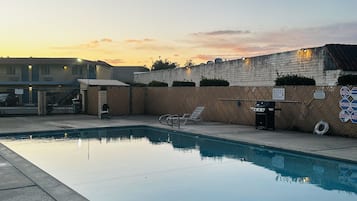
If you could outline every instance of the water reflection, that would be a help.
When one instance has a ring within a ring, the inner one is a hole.
[[[326,190],[338,190],[348,192],[357,193],[357,165],[350,163],[330,160],[276,150],[225,141],[221,141],[213,139],[151,128],[127,128],[117,128],[99,129],[68,131],[64,132],[59,131],[42,133],[32,133],[25,135],[15,137],[18,139],[33,139],[47,137],[64,140],[69,139],[77,139],[77,147],[88,146],[88,159],[90,159],[90,148],[89,141],[85,139],[96,139],[103,144],[121,141],[146,138],[154,145],[167,144],[171,144],[174,149],[182,151],[195,150],[199,151],[201,158],[219,159],[228,158],[248,162],[272,171],[276,173],[275,182],[298,183],[308,183],[317,186]]]

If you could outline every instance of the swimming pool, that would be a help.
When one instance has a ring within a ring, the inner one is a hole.
[[[357,164],[341,161],[337,161],[273,149],[239,143],[149,127],[123,127],[121,128],[109,128],[28,133],[0,140],[4,144],[64,183],[91,200],[220,200],[275,200],[334,200],[357,200]]]

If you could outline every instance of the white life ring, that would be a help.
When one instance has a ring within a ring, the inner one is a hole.
[[[329,129],[329,126],[327,122],[320,120],[322,121],[320,121],[316,124],[314,129],[314,133],[319,135],[323,135],[327,133]]]

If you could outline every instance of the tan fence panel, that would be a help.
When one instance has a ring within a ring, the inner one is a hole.
[[[88,92],[87,90],[88,95],[87,99],[88,103],[88,111],[87,109],[88,114],[93,115],[97,115],[98,113],[98,87],[88,87]]]
[[[140,114],[144,114],[145,112],[145,98],[146,88],[142,87],[133,87],[131,90],[131,114],[137,115]]]
[[[145,114],[155,115],[166,114],[166,113],[175,114],[191,113],[196,106],[205,106],[206,108],[203,114],[204,120],[249,125],[255,125],[255,114],[250,108],[254,106],[257,100],[272,100],[272,87],[185,87],[159,88],[149,87],[146,92],[145,99]],[[307,132],[312,132],[316,123],[322,119],[330,124],[330,130],[333,134],[351,136],[357,137],[357,125],[350,122],[346,123],[342,123],[339,119],[339,101],[341,98],[339,94],[340,87],[291,86],[285,87],[285,100],[288,102],[280,102],[276,103],[276,108],[281,108],[281,111],[275,111],[275,121],[276,128],[280,129],[297,130]],[[322,100],[317,100],[313,98],[314,90],[322,90],[326,93],[326,98]]]
[[[129,92],[130,88],[128,87],[107,87],[107,102],[110,108],[110,111],[111,115],[128,115],[130,111],[129,112],[130,104],[130,96]]]

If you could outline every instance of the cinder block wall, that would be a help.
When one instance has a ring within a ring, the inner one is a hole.
[[[325,66],[329,65],[326,61],[330,55],[327,55],[324,47],[319,47],[302,50],[291,51],[267,55],[229,61],[221,63],[200,65],[190,68],[180,68],[165,70],[153,71],[134,75],[134,81],[141,83],[148,83],[154,80],[166,82],[171,86],[173,81],[194,81],[198,87],[201,77],[223,79],[229,81],[231,86],[275,86],[275,79],[280,75],[296,74],[308,77],[312,77],[315,79],[318,86],[326,86],[335,85],[339,76],[343,72],[340,70],[325,70],[326,67],[329,69],[337,69],[335,67]]]

